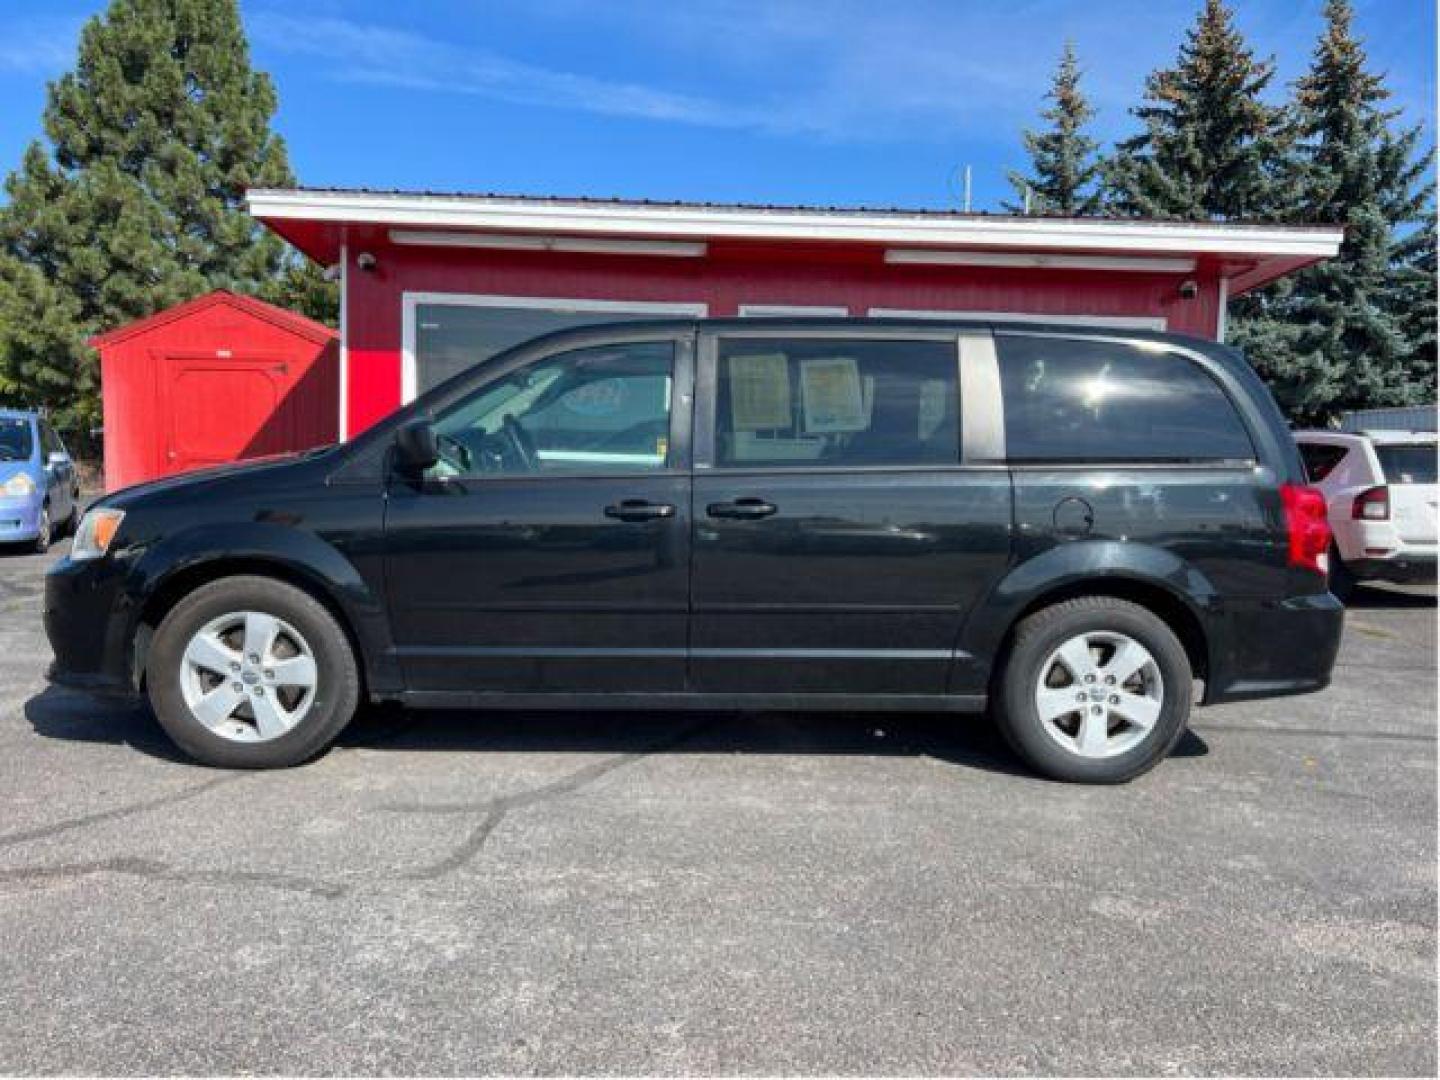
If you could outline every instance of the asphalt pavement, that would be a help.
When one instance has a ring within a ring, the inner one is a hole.
[[[1362,589],[1350,614],[1335,683],[1325,694],[1204,709],[1170,761],[1127,787],[1089,788],[1049,783],[1025,771],[982,718],[859,715],[367,713],[326,757],[295,771],[247,774],[199,768],[180,759],[145,708],[107,705],[46,686],[40,593],[46,556],[0,554],[0,1073],[1097,1073],[1436,1074],[1436,615],[1434,589]]]

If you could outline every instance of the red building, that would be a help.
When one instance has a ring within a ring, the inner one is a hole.
[[[311,257],[337,269],[343,286],[340,437],[356,433],[447,376],[535,334],[579,323],[671,315],[756,316],[769,314],[928,315],[1010,320],[1033,317],[1091,325],[1157,328],[1223,338],[1225,300],[1336,253],[1343,234],[1336,228],[980,215],[943,212],[665,203],[306,189],[251,191],[250,212]]]
[[[219,290],[90,339],[101,355],[105,480],[107,491],[161,476],[245,458],[304,449],[336,441],[339,410],[338,336],[332,328],[256,299]]]

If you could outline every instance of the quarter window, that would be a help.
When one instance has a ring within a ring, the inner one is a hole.
[[[1254,459],[1253,444],[1231,401],[1216,382],[1188,358],[1167,349],[1076,338],[998,334],[997,338],[1004,403],[1007,452],[1012,461],[1106,462],[1117,461],[1201,462]]]
[[[1332,473],[1348,452],[1346,448],[1330,444],[1300,443],[1299,447],[1308,479],[1313,482],[1322,481]]]
[[[616,344],[575,350],[548,357],[496,380],[438,417],[434,423],[442,458],[431,470],[432,476],[563,472],[589,474],[660,470],[669,463],[674,347],[670,341]]]
[[[953,342],[811,338],[746,338],[721,339],[716,376],[716,464],[723,467],[793,466],[940,465],[959,463],[959,410],[956,347]]]

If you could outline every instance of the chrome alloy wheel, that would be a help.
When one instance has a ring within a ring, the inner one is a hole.
[[[244,611],[229,613],[212,620],[195,633],[184,651],[180,674],[181,693],[193,717],[214,734],[237,742],[264,742],[283,736],[301,722],[315,701],[318,684],[317,666],[311,647],[293,626],[264,612]]]
[[[1164,700],[1164,686],[1157,661],[1143,645],[1126,635],[1110,631],[1095,631],[1074,636],[1055,649],[1041,667],[1034,698],[1041,724],[1047,734],[1066,750],[1084,758],[1106,758],[1123,754],[1142,742],[1158,722]]]

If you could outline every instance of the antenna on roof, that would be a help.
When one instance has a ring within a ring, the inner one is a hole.
[[[952,201],[959,201],[964,212],[971,212],[972,170],[969,164],[957,167],[947,178],[947,184]]]

